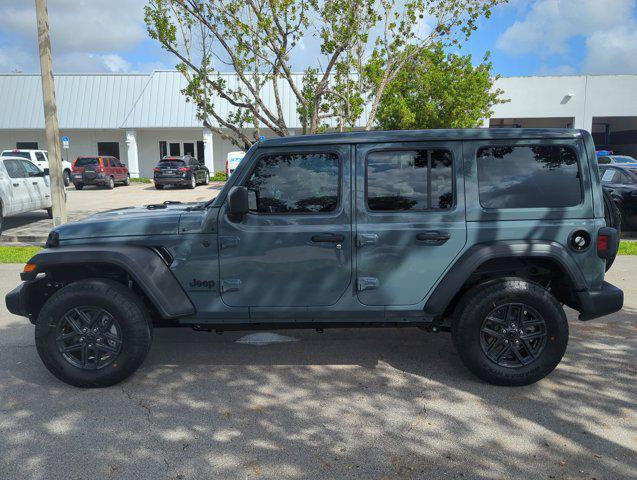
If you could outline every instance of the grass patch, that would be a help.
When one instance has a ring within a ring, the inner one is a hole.
[[[43,248],[35,246],[0,246],[0,263],[25,263]]]
[[[620,241],[619,249],[618,251],[618,255],[637,255],[637,241],[629,241],[623,240],[625,241]]]
[[[133,183],[143,183],[147,184],[148,183],[152,183],[150,179],[148,178],[130,178],[130,182]]]
[[[212,181],[218,181],[223,182],[227,181],[228,176],[227,175],[225,172],[217,172],[209,179]]]

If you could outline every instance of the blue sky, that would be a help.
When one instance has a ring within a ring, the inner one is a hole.
[[[637,73],[637,0],[510,0],[508,4],[497,7],[491,18],[481,20],[478,30],[460,51],[472,54],[475,61],[479,61],[486,51],[490,51],[495,73],[505,76],[540,75]],[[144,72],[162,68],[173,68],[175,61],[170,55],[162,51],[155,42],[148,39],[143,21],[144,0],[48,0],[55,72]],[[34,1],[0,0],[0,71],[7,72],[15,71],[38,72],[38,67]],[[305,49],[297,51],[293,57],[294,69],[301,69],[318,57],[316,42],[308,41]]]

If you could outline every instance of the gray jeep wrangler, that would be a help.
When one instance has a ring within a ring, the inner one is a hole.
[[[500,385],[527,385],[544,377],[558,365],[567,347],[568,327],[563,304],[580,311],[580,320],[589,320],[620,310],[624,293],[603,280],[618,247],[618,231],[607,224],[593,141],[586,131],[541,129],[476,129],[428,131],[364,132],[281,138],[255,143],[218,196],[202,204],[167,203],[109,211],[52,229],[45,249],[30,259],[21,275],[23,283],[6,296],[7,309],[34,322],[37,350],[46,367],[63,382],[82,387],[104,387],[125,379],[142,364],[150,348],[153,328],[187,326],[200,330],[411,326],[436,331],[450,331],[458,354],[468,369],[483,380]]]

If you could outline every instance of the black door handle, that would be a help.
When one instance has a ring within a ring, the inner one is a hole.
[[[14,183],[12,185],[15,187],[17,187],[21,184],[17,183]]]
[[[32,182],[32,185],[36,185],[37,187],[38,183],[39,182]]]
[[[416,239],[422,242],[427,245],[441,245],[447,242],[450,238],[450,234],[442,232],[434,231],[426,232],[417,234]]]
[[[345,239],[344,235],[336,234],[320,234],[318,235],[314,235],[311,237],[311,241],[317,243],[329,242],[332,243],[342,243]]]

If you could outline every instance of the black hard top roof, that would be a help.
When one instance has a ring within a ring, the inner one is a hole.
[[[360,131],[341,133],[332,133],[272,138],[259,142],[259,147],[268,147],[306,145],[315,145],[353,143],[405,142],[414,141],[475,140],[520,139],[536,139],[543,138],[547,139],[570,138],[579,137],[588,133],[582,130],[572,129],[526,128],[477,128],[475,129],[442,129],[420,130],[384,131],[377,130],[369,131]]]

